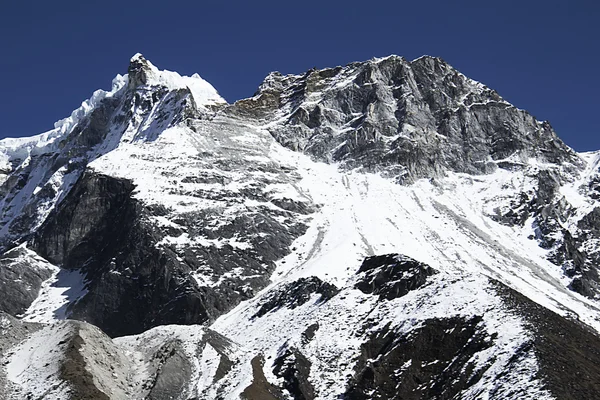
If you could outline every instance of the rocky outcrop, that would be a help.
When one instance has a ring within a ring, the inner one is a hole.
[[[152,71],[150,66],[147,60],[142,55],[138,53],[131,58],[128,70],[128,75],[129,79],[128,84],[130,89],[138,87],[144,85],[148,82],[148,76]]]
[[[313,276],[308,278],[301,278],[293,282],[286,284],[270,293],[268,297],[264,300],[260,308],[253,318],[259,318],[272,311],[285,307],[291,309],[298,307],[308,302],[314,294],[320,295],[317,301],[319,303],[323,303],[327,301],[337,294],[340,290],[334,285],[322,281],[318,278]]]
[[[266,379],[263,369],[264,365],[264,358],[262,355],[258,355],[251,360],[252,372],[252,381],[250,385],[244,389],[240,397],[245,400],[279,400],[284,398],[284,397],[280,390]]]
[[[417,289],[425,284],[428,277],[436,273],[434,269],[427,265],[404,255],[394,254],[367,257],[363,262],[358,271],[359,279],[355,286],[364,293],[378,295],[382,299],[390,300],[396,298],[406,295],[409,291]]]
[[[32,246],[35,251],[51,262],[68,269],[83,269],[91,273],[98,269],[91,267],[92,264],[106,262],[104,259],[110,256],[108,249],[114,248],[124,241],[127,231],[135,221],[139,212],[136,208],[137,204],[130,198],[135,185],[128,181],[92,173],[86,173],[80,179],[61,204],[36,233]]]
[[[33,246],[40,255],[67,269],[77,269],[86,275],[88,294],[70,307],[70,317],[87,321],[100,327],[111,336],[139,333],[154,326],[177,323],[181,324],[204,323],[214,318],[240,301],[243,297],[238,293],[230,297],[228,291],[199,286],[189,275],[194,263],[186,262],[171,250],[158,248],[157,244],[166,234],[148,221],[149,217],[162,211],[148,209],[131,197],[134,187],[131,182],[88,172],[79,181],[67,197],[36,234]],[[214,257],[227,257],[226,253],[222,252]]]
[[[70,333],[61,343],[64,356],[61,362],[59,378],[68,383],[71,389],[71,398],[84,400],[125,398],[129,395],[131,363],[122,350],[117,347],[107,336],[96,327],[89,324],[77,321],[69,321]]]
[[[175,341],[171,341],[164,344],[154,358],[152,365],[156,368],[156,374],[153,380],[153,384],[147,398],[154,400],[166,400],[185,396],[187,392],[192,373],[192,367],[190,362],[181,347],[181,343]]]
[[[283,388],[291,395],[294,400],[311,400],[315,399],[314,389],[310,381],[311,362],[297,349],[284,346],[273,363],[273,373],[278,377],[283,379]]]
[[[454,398],[464,389],[476,383],[486,369],[476,368],[476,364],[471,358],[478,352],[492,346],[493,340],[479,324],[482,318],[477,316],[467,319],[454,318],[429,320],[424,322],[420,328],[406,335],[399,334],[388,328],[373,334],[366,343],[361,346],[361,353],[354,376],[344,397],[346,399],[378,398],[383,399],[445,399]]]
[[[0,293],[0,311],[16,316],[23,314],[37,297],[43,282],[52,276],[53,270],[42,260],[36,259],[35,255],[23,247],[18,247],[4,253],[0,257]]]

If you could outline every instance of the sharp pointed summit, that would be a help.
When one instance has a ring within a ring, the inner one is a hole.
[[[128,69],[129,85],[130,88],[135,88],[141,85],[145,85],[147,83],[149,75],[158,70],[147,60],[144,57],[141,53],[136,53],[130,60]]]

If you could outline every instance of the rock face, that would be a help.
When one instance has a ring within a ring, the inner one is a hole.
[[[283,388],[293,395],[294,400],[311,400],[315,398],[314,389],[310,381],[311,362],[300,352],[296,349],[283,347],[273,365],[273,373],[278,377],[284,380]]]
[[[396,298],[406,295],[409,291],[417,289],[425,284],[428,276],[432,275],[437,272],[427,265],[405,256],[394,254],[387,255],[367,257],[357,272],[362,275],[360,281],[356,284],[356,288],[367,294],[376,294],[383,298],[390,300]]]
[[[8,220],[17,198],[25,203],[22,213],[7,224],[10,233],[0,238],[19,243],[30,239],[30,248],[53,264],[85,275],[87,295],[69,307],[69,316],[93,323],[112,336],[137,333],[158,325],[204,323],[212,320],[266,285],[275,261],[286,254],[293,240],[304,232],[306,215],[311,213],[310,201],[298,194],[294,197],[281,195],[298,179],[293,170],[285,171],[262,155],[272,139],[261,135],[265,144],[249,147],[235,121],[201,122],[215,114],[207,109],[215,102],[202,91],[205,82],[185,81],[180,86],[172,83],[173,76],[160,72],[142,57],[133,57],[130,67],[129,83],[106,96],[95,109],[82,116],[69,133],[46,145],[41,156],[36,155],[23,167],[14,159],[18,166],[3,186],[9,194],[5,199]],[[34,283],[31,297],[18,304],[13,300],[4,309],[12,313],[25,311],[35,296],[44,274]],[[14,176],[20,176],[23,183],[15,186],[11,183]],[[30,186],[44,188],[28,197]],[[207,137],[199,142],[195,136],[208,130]],[[178,135],[171,138],[161,132],[170,129]],[[140,185],[140,179],[149,179],[148,186]],[[44,172],[23,174],[22,169]],[[45,189],[53,196],[39,197]],[[21,218],[31,218],[26,224]]]
[[[548,123],[540,123],[527,113],[512,106],[491,89],[462,75],[441,59],[432,57],[423,57],[411,62],[395,55],[385,58],[329,69],[311,70],[302,75],[282,75],[276,72],[268,76],[254,97],[239,104],[243,110],[254,109],[257,115],[267,120],[276,119],[267,129],[285,146],[308,153],[323,161],[337,161],[351,168],[364,166],[367,170],[384,171],[402,182],[412,182],[416,179],[443,176],[446,170],[480,175],[515,162],[526,162],[530,156],[554,163],[568,162],[579,168],[583,165],[574,152],[558,138]]]
[[[205,80],[158,69],[139,54],[132,58],[126,75],[115,78],[111,91],[99,91],[52,130],[36,137],[0,140],[0,397],[64,399],[302,399],[597,398],[600,378],[600,273],[600,153],[575,153],[556,136],[550,125],[509,104],[494,91],[464,76],[439,58],[425,57],[410,61],[394,56],[293,75],[270,74],[253,97],[228,105]]]
[[[484,371],[477,369],[474,363],[469,362],[472,355],[490,347],[494,337],[489,338],[477,327],[482,318],[475,317],[466,321],[455,318],[425,321],[423,326],[404,337],[392,331],[384,330],[376,333],[362,346],[361,357],[357,365],[357,371],[344,398],[351,399],[378,398],[434,399],[452,398],[468,387],[477,383]]]
[[[0,258],[0,289],[2,293],[0,297],[0,311],[15,316],[23,314],[37,297],[43,282],[51,277],[52,273],[52,269],[42,260],[36,259],[36,255],[22,247],[18,247],[4,253]]]
[[[314,294],[319,295],[319,302],[326,302],[338,293],[339,289],[333,285],[322,281],[316,277],[310,277],[308,278],[302,278],[294,282],[287,284],[275,291],[272,291],[268,299],[262,305],[255,315],[256,319],[270,312],[285,307],[291,310],[308,302]]]

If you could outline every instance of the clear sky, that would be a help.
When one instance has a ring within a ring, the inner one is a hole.
[[[252,1],[126,1],[19,0],[0,3],[0,137],[33,135],[51,129],[55,121],[66,117],[98,88],[109,89],[112,78],[118,73],[125,74],[130,56],[140,51],[161,69],[175,70],[188,75],[197,72],[214,86],[229,102],[252,95],[264,77],[272,70],[299,74],[312,67],[329,67],[394,54],[413,59],[425,54],[441,57],[462,72],[496,90],[509,101],[540,119],[549,120],[563,140],[579,151],[600,149],[600,131],[598,122],[600,111],[600,2],[593,0],[447,1],[354,0]]]

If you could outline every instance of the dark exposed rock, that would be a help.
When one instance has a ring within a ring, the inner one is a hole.
[[[251,360],[253,379],[251,385],[244,389],[241,395],[241,398],[247,400],[282,400],[286,398],[277,387],[268,382],[264,374],[263,368],[264,366],[264,359],[262,355],[258,355]]]
[[[316,322],[308,327],[306,329],[302,334],[302,336],[303,342],[307,343],[311,341],[314,337],[316,332],[319,328],[319,324],[320,323]]]
[[[395,254],[368,257],[364,260],[357,273],[360,277],[355,287],[365,293],[378,295],[382,298],[390,300],[396,298],[406,295],[409,291],[417,289],[425,284],[428,277],[436,273],[434,269],[425,264],[403,255]]]
[[[71,307],[71,318],[86,320],[100,327],[111,336],[137,333],[156,325],[170,323],[202,323],[210,318],[206,310],[209,306],[202,300],[205,295],[190,278],[175,260],[176,256],[168,253],[162,253],[155,247],[158,237],[143,221],[143,208],[130,196],[134,186],[129,181],[89,173],[84,175],[66,198],[38,232],[33,245],[39,254],[65,268],[81,270],[87,274],[88,284],[88,294]]]
[[[25,249],[21,247],[17,247],[7,252],[0,256],[0,310],[14,316],[24,313],[38,295],[41,287],[42,283],[52,275],[52,271],[44,266],[32,257],[32,255]]]
[[[476,383],[487,368],[476,369],[475,364],[471,359],[476,353],[490,347],[493,342],[493,337],[489,337],[480,324],[481,318],[476,316],[468,319],[456,318],[425,320],[421,327],[406,335],[400,335],[388,327],[371,335],[368,341],[361,346],[361,354],[355,370],[355,374],[343,398],[351,400],[368,398],[379,399],[454,399],[461,391]]]
[[[146,85],[148,78],[148,74],[152,72],[147,60],[140,54],[136,54],[131,60],[128,69],[128,73],[129,81],[128,83],[130,88],[135,88],[141,85]]]
[[[231,351],[232,343],[228,338],[216,332],[206,328],[205,338],[206,342],[220,355],[220,358],[214,378],[214,382],[217,382],[226,376],[231,370],[234,365],[234,361],[231,360],[228,355]]]
[[[126,232],[127,222],[133,220],[136,214],[136,203],[129,198],[135,186],[129,181],[87,172],[80,179],[53,215],[51,215],[37,233],[33,245],[35,251],[51,262],[68,269],[78,269],[84,267],[94,259],[109,256],[104,249],[113,248],[123,241],[123,236]]]
[[[296,348],[284,346],[280,351],[273,364],[273,373],[284,381],[283,386],[291,395],[294,400],[311,400],[315,398],[314,389],[309,380],[311,366],[311,362]]]
[[[539,207],[542,207],[551,203],[555,196],[557,191],[560,186],[560,179],[556,175],[556,174],[549,170],[541,170],[537,176],[538,185],[537,186],[537,192],[536,201]]]
[[[502,284],[496,283],[497,292],[501,295],[508,306],[516,313],[526,319],[532,332],[533,346],[539,365],[539,374],[547,389],[558,399],[573,399],[592,400],[597,398],[600,391],[600,337],[588,327],[576,320],[562,317]]]
[[[512,226],[523,226],[527,220],[534,211],[535,207],[535,198],[532,199],[531,195],[525,192],[521,192],[513,199],[511,199],[508,211],[502,214],[496,210],[496,214],[490,215],[493,220],[505,225]]]
[[[191,378],[191,366],[190,362],[184,354],[180,344],[176,341],[171,341],[162,346],[158,353],[155,355],[154,364],[158,364],[156,376],[154,379],[154,383],[147,398],[153,400],[167,400],[186,396],[186,389]]]
[[[553,216],[547,219],[551,223],[544,225],[544,231],[550,239],[542,241],[542,245],[548,243],[555,245],[549,255],[549,260],[557,265],[561,266],[566,276],[572,279],[569,288],[587,297],[600,298],[600,275],[598,268],[600,261],[600,254],[594,250],[596,241],[600,238],[600,231],[597,227],[599,210],[595,208],[577,222],[578,230],[574,233],[562,227],[560,223],[564,217],[564,211],[559,210],[555,207]]]
[[[309,301],[313,294],[320,294],[319,303],[323,303],[327,301],[337,294],[340,290],[334,285],[322,281],[318,278],[313,276],[308,278],[301,278],[291,283],[286,284],[279,288],[271,292],[268,298],[264,302],[253,318],[258,318],[263,316],[271,311],[285,307],[293,309],[302,305]]]
[[[80,270],[86,274],[88,294],[69,308],[71,318],[86,320],[100,327],[111,336],[139,333],[149,328],[163,324],[184,324],[205,323],[214,319],[268,284],[268,278],[275,266],[274,261],[286,255],[293,240],[306,230],[302,223],[286,227],[268,213],[247,213],[212,231],[202,223],[208,216],[203,214],[183,216],[175,221],[193,237],[197,235],[216,238],[247,237],[253,248],[243,250],[228,246],[189,246],[183,250],[173,247],[156,245],[167,233],[175,234],[174,230],[166,231],[148,221],[155,211],[159,216],[169,211],[154,207],[146,207],[132,197],[134,187],[131,182],[87,171],[35,235],[33,247],[39,254],[64,268]],[[203,270],[208,265],[210,275],[221,276],[235,268],[242,269],[248,277],[223,279],[221,284],[214,287],[202,287],[190,276],[190,272]]]
[[[282,199],[271,199],[271,202],[277,206],[285,210],[294,212],[302,214],[309,214],[315,211],[311,205],[304,202],[300,202],[290,199],[284,198]]]
[[[588,196],[593,199],[596,200],[600,200],[600,176],[595,176],[590,179],[590,180],[587,185]]]
[[[600,234],[600,207],[595,207],[593,210],[578,221],[578,227],[586,234],[593,236]]]
[[[128,386],[127,378],[131,368],[128,360],[125,356],[104,333],[92,325],[77,321],[68,321],[71,331],[68,337],[63,340],[64,347],[64,357],[60,366],[60,378],[66,381],[71,389],[71,398],[85,400],[125,398]]]

